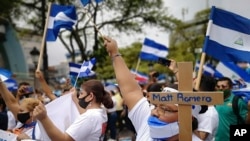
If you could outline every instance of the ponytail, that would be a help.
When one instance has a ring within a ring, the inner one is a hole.
[[[103,96],[102,103],[107,109],[115,107],[114,106],[114,104],[112,99],[110,95],[107,91],[104,90]]]

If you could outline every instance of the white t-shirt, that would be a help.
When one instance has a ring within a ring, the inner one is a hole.
[[[107,114],[105,110],[106,109],[88,109],[85,113],[81,114],[74,122],[66,131],[66,133],[70,136],[76,141],[99,141],[104,136],[107,123]]]
[[[116,110],[116,104],[117,104],[116,100],[114,96],[111,97],[111,98],[113,102],[114,105],[113,108],[111,108],[107,109],[108,113],[115,112]]]
[[[197,130],[200,131],[206,132],[209,133],[208,137],[203,141],[213,141],[213,139],[216,133],[218,127],[219,121],[218,113],[215,108],[214,106],[208,106],[208,110],[204,113],[203,114],[199,114],[197,118],[198,122],[198,126]]]
[[[136,139],[138,141],[152,141],[152,138],[150,136],[150,131],[149,126],[147,122],[149,117],[151,113],[151,110],[150,105],[147,100],[146,98],[142,98],[142,99],[138,101],[136,105],[129,111],[128,116],[133,124],[137,134]]]
[[[137,134],[136,139],[136,141],[153,141],[153,140],[150,136],[150,131],[149,126],[147,122],[149,117],[151,114],[152,107],[149,103],[145,97],[142,98],[142,99],[138,101],[136,105],[129,111],[128,116],[133,124],[135,128]],[[202,141],[194,134],[192,134],[192,141]]]
[[[17,122],[12,112],[8,110],[7,112],[8,118],[8,129],[10,130],[14,129],[17,123]]]
[[[24,128],[22,131],[22,133],[24,133],[32,139],[32,136],[34,127],[30,127],[28,128]],[[22,127],[23,125],[21,122],[17,121],[17,123],[14,129],[16,129]]]

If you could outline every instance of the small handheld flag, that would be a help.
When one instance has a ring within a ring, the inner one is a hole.
[[[166,58],[166,57],[168,54],[168,48],[165,46],[161,44],[156,42],[153,40],[146,38],[144,39],[146,40],[144,40],[140,55],[140,59],[142,60],[153,61],[157,61],[159,57],[160,58]]]
[[[77,21],[77,17],[76,10],[75,6],[66,6],[54,4],[52,4],[51,7],[51,11],[50,11],[48,27],[46,36],[46,40],[49,41],[55,41],[57,38],[59,32],[61,28],[64,28],[68,30],[72,30],[74,25],[75,25]]]
[[[91,0],[79,0],[81,4],[85,7],[86,6],[90,3],[91,3]],[[95,0],[96,3],[98,3],[104,0]]]
[[[84,61],[80,69],[79,76],[80,77],[86,77],[91,76],[95,73],[92,71],[92,69],[96,62],[96,60],[97,59],[93,58],[92,59],[88,61]]]
[[[70,62],[69,65],[69,75],[74,76],[78,76],[78,74],[81,68],[81,65],[79,64],[74,63]]]

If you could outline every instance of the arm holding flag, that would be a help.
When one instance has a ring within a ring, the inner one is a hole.
[[[168,68],[173,72],[176,78],[177,82],[178,82],[179,79],[178,68],[176,61],[172,59],[171,60],[170,58],[171,62]]]
[[[36,70],[36,78],[38,78],[41,85],[43,91],[45,92],[46,96],[48,96],[49,99],[52,100],[56,99],[57,97],[53,94],[51,89],[45,80],[41,71],[40,70]]]
[[[131,73],[126,64],[122,56],[118,55],[119,53],[116,41],[108,37],[104,37],[105,39],[104,46],[105,44],[106,49],[110,56],[111,57],[113,58],[113,67],[116,75],[116,79],[119,86],[120,90],[127,105],[129,110],[131,110],[139,100],[143,98],[143,94],[141,89],[134,77]]]

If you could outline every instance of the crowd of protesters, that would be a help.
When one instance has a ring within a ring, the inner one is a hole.
[[[149,92],[178,92],[178,67],[176,61],[172,59],[170,65],[165,68],[170,70],[175,74],[176,82],[172,83],[159,83],[156,78],[157,71],[150,72],[148,84],[140,85],[131,73],[118,49],[118,46],[115,40],[108,37],[104,37],[104,45],[111,58],[116,78],[117,85],[106,86],[100,80],[94,79],[87,80],[81,84],[79,88],[68,85],[61,96],[70,95],[78,111],[78,115],[70,125],[68,125],[65,131],[61,131],[53,122],[53,120],[48,114],[49,109],[45,106],[58,99],[44,79],[42,72],[36,70],[36,76],[40,82],[41,90],[34,90],[29,83],[23,82],[19,84],[16,96],[7,89],[2,80],[0,80],[0,129],[4,131],[12,133],[16,135],[18,140],[31,139],[36,140],[40,140],[36,135],[35,131],[38,123],[43,127],[50,140],[59,141],[98,141],[102,140],[109,141],[122,140],[126,141],[130,140],[145,141],[162,140],[174,141],[178,140],[179,131],[178,118],[178,104],[167,104],[154,105],[147,99]],[[194,89],[194,91],[223,91],[224,103],[220,105],[193,105],[192,114],[192,141],[229,141],[230,135],[230,125],[234,125],[238,124],[238,116],[234,113],[232,105],[234,97],[232,80],[226,77],[218,79],[208,76],[203,75],[198,90]],[[239,115],[244,123],[250,123],[249,110],[249,102],[239,98],[238,106],[239,108]],[[64,114],[70,114],[65,111]]]

